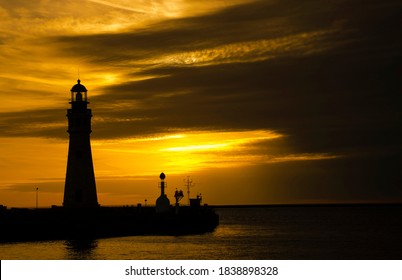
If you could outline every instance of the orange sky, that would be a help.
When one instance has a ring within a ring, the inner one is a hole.
[[[61,205],[65,178],[68,142],[66,111],[69,106],[70,90],[79,76],[86,87],[93,115],[92,149],[99,202],[103,205],[154,203],[159,191],[157,187],[160,172],[165,172],[168,186],[167,193],[172,202],[175,188],[184,189],[184,179],[190,176],[196,185],[191,189],[192,195],[202,193],[206,204],[238,204],[385,201],[401,201],[402,194],[398,187],[401,181],[400,143],[397,137],[400,94],[397,76],[402,68],[393,62],[400,56],[401,45],[395,40],[400,32],[394,25],[393,11],[399,5],[397,1],[368,5],[364,14],[357,13],[359,5],[347,5],[339,0],[327,5],[309,1],[256,1],[250,0],[216,1],[144,1],[108,0],[78,1],[72,0],[10,1],[0,0],[0,129],[0,204],[12,207],[35,206],[35,189],[39,188],[39,206]]]

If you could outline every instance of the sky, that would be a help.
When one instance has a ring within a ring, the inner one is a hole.
[[[37,187],[40,207],[62,204],[68,151],[68,139],[66,111],[69,107],[70,90],[79,77],[86,87],[93,115],[91,141],[99,204],[104,205],[120,205],[153,204],[159,195],[158,183],[160,172],[166,173],[167,193],[172,203],[175,188],[188,192],[183,182],[189,177],[192,181],[191,196],[201,193],[204,202],[212,205],[243,204],[402,202],[402,113],[402,2],[395,0],[302,0],[210,0],[154,0],[86,0],[0,0],[0,170],[0,204],[12,207],[35,207]]]

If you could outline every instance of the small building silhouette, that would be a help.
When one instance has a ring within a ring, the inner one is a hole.
[[[92,111],[86,107],[89,103],[87,99],[87,88],[79,82],[71,88],[71,108],[67,110],[69,141],[68,157],[63,204],[64,207],[97,207],[98,205],[95,178],[92,157],[90,142]]]

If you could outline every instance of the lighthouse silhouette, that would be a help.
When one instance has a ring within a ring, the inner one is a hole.
[[[78,81],[71,89],[71,108],[67,110],[69,141],[68,159],[65,184],[63,206],[73,208],[82,208],[95,207],[99,206],[97,199],[97,194],[92,157],[90,141],[92,111],[86,107],[89,103],[87,99],[87,88]]]

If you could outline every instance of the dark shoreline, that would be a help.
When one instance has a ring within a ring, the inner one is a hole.
[[[219,224],[219,216],[211,207],[183,207],[177,208],[171,207],[168,212],[157,213],[154,207],[105,207],[101,206],[94,208],[70,208],[58,207],[31,209],[25,208],[3,208],[0,212],[0,243],[12,241],[32,241],[66,239],[85,239],[140,235],[178,235],[199,234],[213,231]]]

